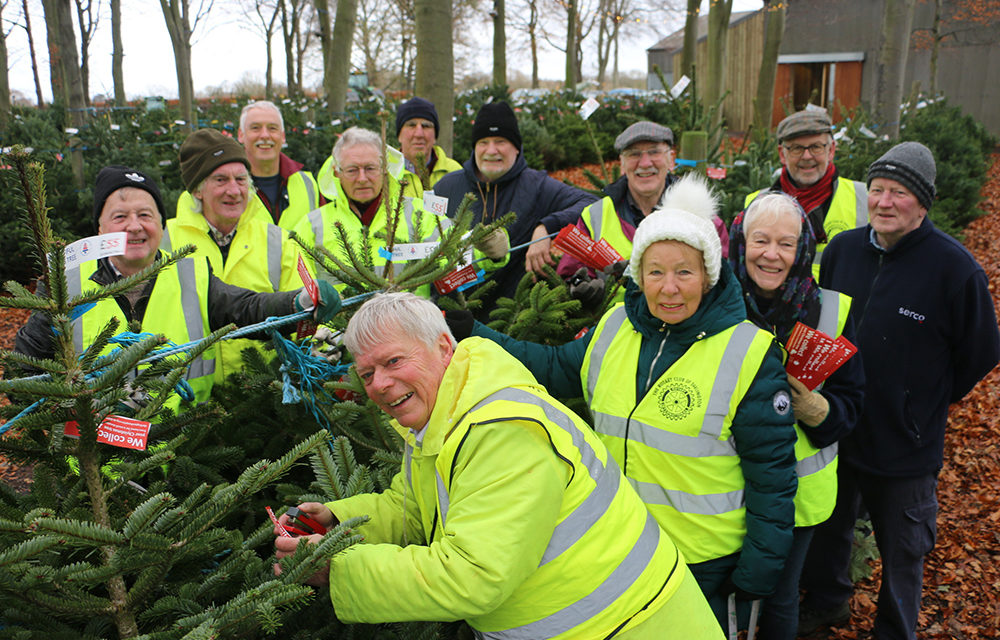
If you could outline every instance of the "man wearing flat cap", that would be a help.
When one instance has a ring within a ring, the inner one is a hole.
[[[448,198],[447,215],[453,218],[465,194],[470,193],[475,196],[472,206],[475,223],[490,223],[510,212],[517,214],[515,220],[507,226],[510,246],[516,246],[532,240],[538,241],[523,250],[512,253],[508,264],[494,272],[490,278],[498,284],[483,297],[483,314],[489,314],[497,297],[512,297],[526,271],[543,272],[546,264],[556,266],[550,254],[551,241],[543,238],[578,220],[581,210],[596,199],[593,195],[555,180],[542,171],[529,168],[521,152],[522,140],[515,114],[506,101],[484,104],[476,115],[473,126],[473,152],[461,170],[448,174],[435,185],[434,194]]]
[[[446,155],[443,149],[435,143],[439,134],[439,121],[435,106],[432,102],[420,97],[414,97],[399,105],[396,114],[396,133],[405,161],[405,168],[416,176],[426,190],[432,189],[435,184],[448,173],[462,169],[460,164]]]
[[[77,353],[84,353],[112,317],[120,319],[119,330],[126,331],[132,323],[138,323],[141,331],[162,334],[175,343],[182,344],[202,338],[232,322],[241,326],[311,307],[312,303],[304,289],[278,293],[259,293],[227,284],[214,275],[208,261],[200,257],[188,256],[158,272],[155,276],[114,297],[101,300],[73,320],[73,342]],[[93,222],[98,235],[120,232],[127,233],[125,252],[67,267],[66,274],[69,296],[76,296],[96,285],[107,286],[149,267],[159,256],[165,216],[163,201],[155,181],[143,172],[122,166],[107,166],[98,173],[94,189]],[[35,312],[15,337],[15,351],[38,358],[52,358],[55,348],[50,320],[44,313]],[[206,400],[212,388],[216,363],[216,346],[201,354],[190,366],[185,376],[193,391],[196,403]],[[331,320],[341,306],[335,289],[321,282],[322,301],[313,315],[319,321]],[[173,395],[165,404],[176,411],[180,406],[180,399]]]
[[[935,228],[927,214],[935,198],[936,165],[931,150],[917,142],[904,142],[893,147],[868,168],[868,200],[870,222],[866,227],[842,232],[829,244],[821,262],[821,287],[847,293],[864,312],[856,330],[865,373],[865,403],[856,428],[840,442],[837,503],[832,517],[815,531],[801,584],[807,590],[800,615],[800,635],[824,624],[847,622],[852,585],[848,577],[854,525],[861,503],[868,510],[882,561],[882,578],[874,627],[874,638],[915,639],[920,605],[924,556],[935,546],[937,476],[942,466],[944,437],[949,405],[960,400],[1000,361],[1000,335],[985,272],[969,252],[957,241]]]
[[[786,193],[796,198],[807,214],[816,237],[816,252],[813,269],[814,275],[818,277],[820,260],[827,244],[837,234],[846,230],[864,226],[868,218],[868,208],[865,184],[840,177],[834,162],[836,143],[832,135],[832,121],[826,109],[812,106],[787,116],[777,126],[778,151],[782,166],[780,176],[769,189]],[[747,195],[744,209],[758,196],[759,191]]]
[[[243,146],[234,139],[215,129],[206,128],[194,132],[185,139],[179,151],[181,177],[187,190],[178,200],[177,217],[168,220],[161,247],[166,252],[190,244],[197,247],[197,255],[207,257],[215,274],[226,283],[255,291],[270,292],[298,290],[303,284],[297,269],[300,251],[284,229],[271,223],[271,217],[264,205],[253,193],[249,162]],[[220,347],[220,361],[216,368],[217,380],[222,381],[229,374],[242,368],[241,351],[247,347],[259,345],[256,340],[228,340]]]

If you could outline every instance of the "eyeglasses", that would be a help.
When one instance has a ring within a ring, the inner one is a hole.
[[[829,145],[829,143],[815,143],[807,146],[799,145],[783,145],[786,152],[789,156],[796,158],[802,156],[805,151],[808,150],[811,156],[817,156],[823,154]]]
[[[363,172],[370,176],[378,175],[381,171],[381,167],[377,165],[373,165],[357,166],[353,165],[341,168],[340,173],[344,176],[352,180],[357,178]]]
[[[639,150],[634,149],[625,151],[620,155],[629,160],[635,160],[639,159],[644,155],[648,156],[651,160],[658,160],[664,157],[668,150],[668,147],[656,147],[652,148]]]

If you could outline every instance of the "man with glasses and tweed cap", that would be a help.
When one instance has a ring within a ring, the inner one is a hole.
[[[867,191],[865,184],[840,177],[834,162],[836,143],[832,135],[832,121],[826,109],[812,106],[783,118],[777,128],[778,151],[782,166],[781,174],[769,190],[783,192],[796,198],[807,214],[816,237],[816,254],[813,267],[814,276],[819,278],[819,266],[823,251],[827,244],[837,233],[866,225],[868,220]],[[761,191],[747,195],[744,208],[748,207]]]

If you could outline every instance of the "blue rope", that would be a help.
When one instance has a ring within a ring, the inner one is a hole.
[[[298,345],[272,330],[272,340],[278,356],[282,362],[280,369],[283,383],[283,404],[295,404],[301,402],[319,423],[332,434],[331,426],[323,413],[318,406],[317,399],[324,399],[330,403],[339,401],[327,392],[323,385],[324,381],[346,374],[350,370],[350,365],[335,365],[322,358],[312,355],[311,350],[313,340],[309,339]],[[293,379],[293,372],[298,379],[298,386]]]

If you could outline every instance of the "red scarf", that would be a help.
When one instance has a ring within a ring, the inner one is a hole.
[[[794,196],[807,214],[811,212],[832,196],[832,186],[835,175],[835,165],[831,162],[823,176],[814,184],[807,187],[798,187],[793,181],[786,166],[782,168],[780,179],[781,190],[785,193]]]
[[[380,194],[369,203],[365,204],[349,199],[350,204],[357,214],[364,227],[370,227],[381,203],[382,195]]]

